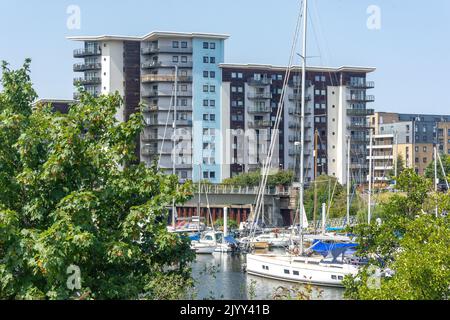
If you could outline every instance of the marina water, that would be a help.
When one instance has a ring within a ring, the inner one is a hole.
[[[247,274],[243,269],[246,260],[244,254],[224,254],[216,253],[212,255],[197,255],[196,261],[192,265],[193,276],[195,281],[195,298],[199,300],[211,299],[214,300],[272,300],[274,295],[278,288],[298,288],[302,290],[306,289],[304,285],[257,277]],[[322,300],[343,300],[344,289],[338,288],[313,287],[312,295],[311,299]]]

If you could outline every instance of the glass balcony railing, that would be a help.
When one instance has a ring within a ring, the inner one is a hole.
[[[73,56],[76,58],[81,58],[91,56],[97,56],[102,54],[101,49],[99,48],[83,48],[81,49],[77,49],[73,51]]]
[[[84,85],[96,85],[101,84],[101,78],[97,77],[92,77],[90,78],[75,78],[73,82],[74,85],[79,85],[77,84]]]
[[[248,93],[247,97],[251,100],[263,100],[272,99],[272,94],[270,93]]]
[[[193,49],[189,47],[185,48],[180,47],[176,48],[175,48],[171,46],[145,46],[141,48],[141,52],[143,55],[147,55],[161,53],[192,53]]]
[[[101,63],[85,63],[81,64],[74,64],[73,68],[74,72],[81,72],[93,70],[101,70]]]

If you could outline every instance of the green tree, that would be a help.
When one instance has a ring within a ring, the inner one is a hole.
[[[230,185],[240,186],[245,187],[252,187],[259,186],[262,180],[261,171],[256,171],[254,172],[244,173],[223,181],[223,184]],[[267,183],[267,187],[285,186],[286,187],[291,185],[294,179],[294,172],[290,171],[286,171],[280,170],[275,173],[268,176]]]
[[[444,182],[446,177],[449,181],[450,175],[450,156],[445,154],[441,154],[440,157],[441,157],[442,165],[446,174],[445,178],[443,173],[440,162],[438,160],[438,177],[441,182]],[[429,179],[435,180],[435,161],[432,161],[428,166],[425,171],[425,176]]]
[[[397,156],[396,165],[397,176],[399,176],[405,169],[406,168],[404,159],[402,155],[400,154]],[[394,169],[389,172],[389,177],[390,175],[391,179],[395,179],[396,178],[395,173],[396,173]]]
[[[119,94],[95,98],[81,91],[81,101],[72,107],[67,115],[52,113],[50,106],[39,106],[32,110],[31,103],[36,97],[29,76],[29,59],[22,68],[13,72],[5,62],[2,67],[2,80],[3,90],[0,94],[0,205],[0,299],[174,299],[182,297],[192,282],[189,263],[193,258],[188,240],[167,232],[168,207],[172,202],[181,203],[191,197],[191,184],[179,185],[177,177],[160,174],[155,167],[147,168],[143,164],[135,165],[135,142],[144,125],[141,113],[131,116],[128,122],[118,123],[114,116],[122,102]],[[67,286],[69,266],[76,266],[80,270],[81,288]]]
[[[445,194],[431,194],[431,182],[427,179],[418,175],[411,169],[406,169],[398,178],[398,188],[405,194],[396,194],[383,204],[379,214],[383,223],[361,224],[352,230],[358,237],[359,246],[358,255],[371,259],[369,265],[361,270],[357,277],[347,277],[345,281],[347,299],[447,299],[449,295],[450,281],[450,255],[447,249],[450,243],[450,227],[448,217],[435,217],[434,210],[435,204],[439,205],[439,212],[450,211],[450,196]],[[393,271],[393,275],[381,278],[379,287],[370,286],[374,268]]]

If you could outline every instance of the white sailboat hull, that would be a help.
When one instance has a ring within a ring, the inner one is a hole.
[[[198,243],[192,243],[191,249],[195,251],[196,254],[212,254],[215,252],[216,248],[216,246],[211,244],[200,243],[196,242]]]
[[[334,264],[322,263],[321,259],[313,258],[303,258],[288,256],[264,255],[247,255],[247,272],[252,275],[273,279],[297,283],[303,283],[331,287],[343,287],[342,280],[348,275],[356,275],[358,271],[356,266],[341,264]]]

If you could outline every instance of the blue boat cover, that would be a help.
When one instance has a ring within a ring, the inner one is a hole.
[[[344,253],[349,250],[354,251],[358,244],[350,243],[327,243],[316,240],[311,248],[311,249],[320,254],[326,257],[331,253],[334,257],[337,253],[338,255]]]
[[[225,236],[225,241],[228,243],[232,244],[236,244],[236,245],[238,244],[236,240],[231,236],[227,236],[226,238]]]
[[[197,235],[193,235],[189,236],[189,239],[192,241],[200,241],[200,234],[195,234]]]

